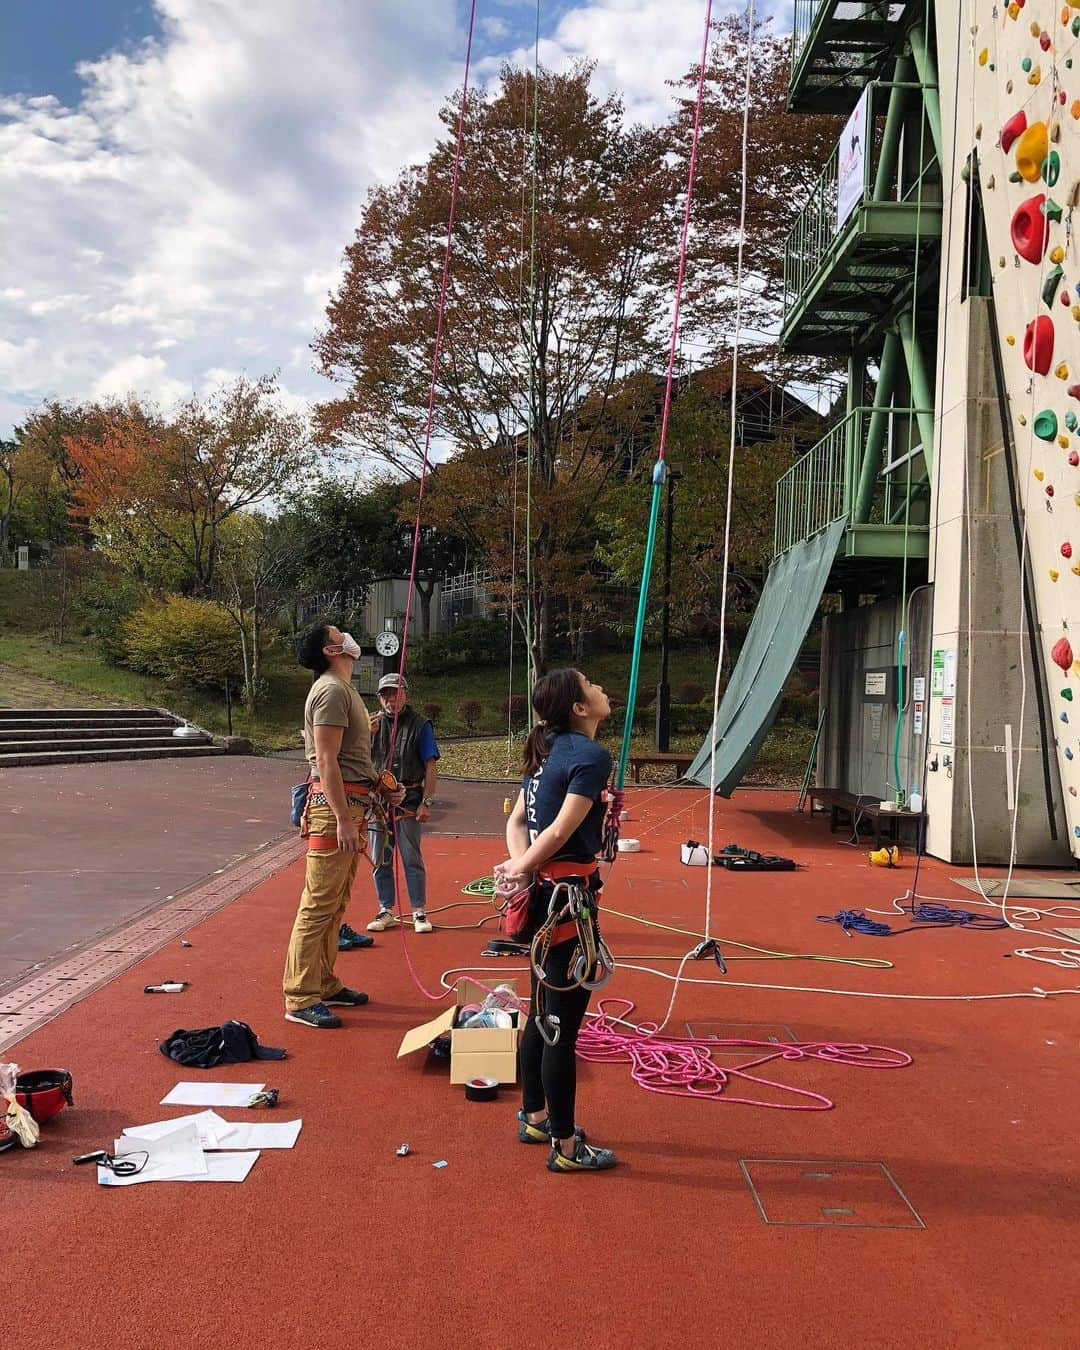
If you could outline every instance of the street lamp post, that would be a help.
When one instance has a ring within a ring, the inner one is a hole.
[[[677,471],[669,470],[667,477],[664,570],[664,584],[662,618],[660,681],[656,693],[655,745],[658,752],[667,753],[670,747],[670,700],[669,667],[671,581],[671,564],[673,529],[673,500],[675,484],[680,475]]]

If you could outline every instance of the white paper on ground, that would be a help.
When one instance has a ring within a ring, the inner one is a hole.
[[[203,1149],[216,1149],[222,1146],[220,1141],[233,1127],[211,1109],[200,1113],[124,1128],[123,1135],[143,1139],[158,1139],[170,1133],[180,1125],[195,1123],[199,1142]]]
[[[161,1100],[161,1104],[192,1105],[209,1107],[216,1106],[244,1106],[251,1097],[263,1090],[265,1083],[201,1082],[180,1082]]]
[[[204,1155],[207,1165],[207,1172],[200,1174],[196,1173],[185,1175],[164,1177],[156,1175],[147,1175],[145,1171],[136,1175],[117,1177],[105,1168],[98,1168],[98,1180],[100,1184],[111,1186],[126,1186],[148,1181],[207,1182],[243,1182],[259,1156],[259,1150],[248,1152],[223,1152]]]
[[[110,1168],[98,1166],[98,1184],[109,1185],[127,1185],[160,1180],[180,1179],[189,1176],[205,1175],[208,1171],[206,1157],[198,1138],[198,1130],[194,1121],[190,1119],[171,1131],[155,1138],[140,1138],[136,1136],[124,1136],[114,1142],[114,1157],[134,1153],[136,1162],[141,1160],[140,1155],[145,1152],[147,1156],[145,1164],[137,1174],[119,1177]]]
[[[289,1149],[294,1147],[302,1126],[302,1119],[288,1122],[225,1124],[227,1133],[218,1135],[221,1141],[216,1147],[226,1149]]]

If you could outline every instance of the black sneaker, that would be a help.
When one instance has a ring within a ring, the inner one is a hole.
[[[286,1019],[300,1024],[320,1029],[336,1028],[341,1026],[341,1018],[331,1012],[322,1001],[306,1008],[293,1011],[286,1011],[285,1015]]]
[[[348,924],[342,924],[339,929],[338,942],[338,950],[345,951],[353,949],[370,947],[374,945],[374,939],[364,934],[359,933]]]
[[[595,1147],[577,1140],[573,1156],[567,1156],[557,1147],[552,1148],[546,1163],[547,1169],[556,1172],[577,1172],[607,1170],[617,1165],[617,1158],[613,1151]]]
[[[338,1006],[345,1007],[359,1007],[368,1003],[370,997],[363,992],[343,987],[338,992],[325,998],[322,1002],[328,1007]]]
[[[526,1113],[522,1110],[517,1113],[519,1142],[530,1144],[546,1144],[549,1148],[553,1146],[550,1130],[550,1121],[546,1118],[542,1121],[534,1123],[529,1121]],[[587,1138],[585,1131],[580,1127],[575,1127],[574,1133],[576,1140],[584,1143]]]

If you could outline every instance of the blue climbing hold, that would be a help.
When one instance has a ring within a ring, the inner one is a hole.
[[[1059,720],[1062,722],[1067,724],[1069,720],[1067,712],[1063,710],[1059,715]]]
[[[1072,750],[1068,747],[1065,747],[1064,753],[1066,758],[1071,761],[1074,758]]]

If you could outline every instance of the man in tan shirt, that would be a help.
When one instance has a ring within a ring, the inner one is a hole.
[[[334,973],[339,931],[360,857],[365,852],[366,826],[378,777],[372,764],[370,723],[366,707],[350,681],[360,649],[351,636],[332,625],[318,625],[303,636],[298,647],[298,660],[316,676],[304,705],[304,738],[311,780],[302,830],[308,842],[305,884],[290,939],[283,983],[287,1020],[322,1029],[342,1025],[332,1007],[358,1007],[368,1002],[368,994],[346,988]],[[401,800],[403,789],[387,798],[396,805]]]

